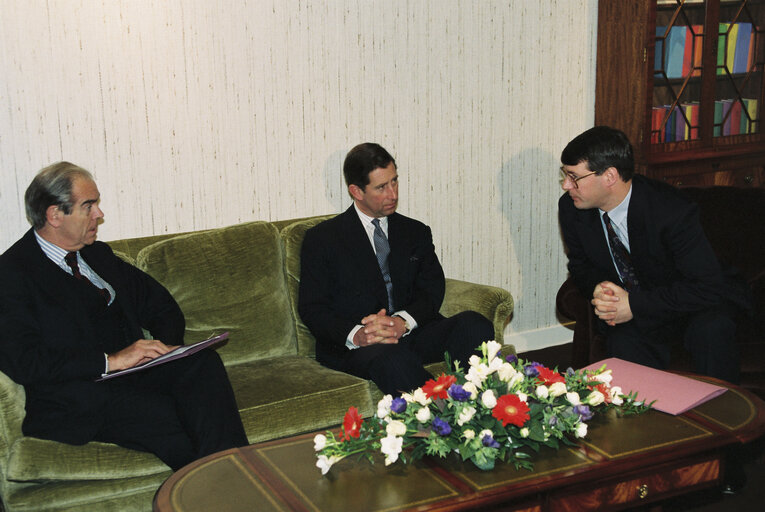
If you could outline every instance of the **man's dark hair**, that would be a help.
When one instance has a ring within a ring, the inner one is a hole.
[[[39,171],[25,192],[25,207],[27,219],[36,231],[44,227],[47,219],[46,214],[48,208],[53,205],[58,206],[66,215],[70,215],[73,206],[72,191],[72,186],[75,179],[82,179],[93,180],[92,175],[86,170],[69,162],[63,161],[51,165]]]
[[[562,164],[573,166],[583,162],[587,163],[588,169],[599,175],[610,167],[615,167],[623,181],[629,181],[634,174],[634,164],[633,149],[628,138],[622,131],[606,126],[596,126],[582,133],[569,142],[562,152],[561,157]]]
[[[355,185],[364,190],[369,183],[369,173],[378,168],[385,168],[391,163],[396,166],[395,160],[383,147],[375,143],[367,142],[358,145],[351,149],[346,156],[343,167],[344,178],[347,186]]]

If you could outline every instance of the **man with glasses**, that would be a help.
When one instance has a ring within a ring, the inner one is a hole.
[[[697,372],[733,382],[738,381],[739,365],[735,343],[736,315],[751,308],[747,288],[732,269],[724,268],[718,261],[701,227],[697,206],[687,200],[673,187],[635,174],[632,146],[623,132],[604,126],[597,126],[586,131],[568,143],[561,155],[561,186],[566,193],[559,199],[559,219],[564,240],[568,250],[568,269],[581,293],[591,299],[601,332],[606,336],[609,355],[655,368],[666,368],[670,361],[671,341],[681,337]]]

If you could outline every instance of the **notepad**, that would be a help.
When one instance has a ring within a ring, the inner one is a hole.
[[[137,366],[109,373],[96,379],[97,382],[114,378],[144,370],[182,358],[189,356],[199,351],[219,343],[227,339],[229,335],[228,331],[221,334],[213,336],[205,340],[189,345],[179,347],[170,352]]]
[[[611,386],[620,386],[624,395],[633,392],[637,392],[638,399],[649,403],[655,400],[652,408],[674,415],[678,415],[724,393],[727,388],[691,378],[641,365],[616,358],[610,358],[588,365],[585,369],[595,370],[605,364],[607,369],[611,369],[613,378]]]

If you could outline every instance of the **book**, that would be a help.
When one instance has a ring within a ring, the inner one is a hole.
[[[713,136],[717,137],[722,135],[723,104],[721,100],[716,100],[714,104],[714,113],[713,132]]]
[[[691,29],[693,34],[693,49],[692,68],[693,66],[692,76],[700,76],[701,74],[703,51],[703,25],[692,25]]]
[[[664,46],[666,38],[665,33],[667,28],[662,26],[657,26],[655,30],[656,32],[656,37],[654,61],[655,61],[654,67],[655,77],[661,77],[661,70],[665,70],[665,61]]]
[[[589,365],[584,368],[593,370],[598,369],[605,363],[607,369],[612,369],[612,387],[620,386],[624,395],[636,391],[638,399],[648,403],[654,401],[652,408],[673,415],[679,415],[712,399],[726,392],[727,388],[699,380],[629,362],[616,358],[610,358]]]
[[[728,36],[725,49],[726,53],[725,64],[729,73],[733,73],[735,59],[735,55],[738,35],[739,24],[737,23],[729,25]]]
[[[724,75],[725,61],[727,51],[727,44],[729,23],[719,23],[718,34],[717,63],[717,75]]]
[[[725,136],[732,135],[731,130],[731,117],[730,113],[732,105],[735,102],[731,99],[721,100],[722,106],[722,120],[723,124],[722,129],[722,135]]]
[[[687,31],[687,27],[683,26],[674,26],[670,28],[669,35],[666,41],[667,50],[666,67],[667,77],[671,79],[674,78],[681,78],[683,75],[683,61],[685,53],[685,44]]]
[[[738,23],[738,27],[733,64],[733,73],[744,73],[748,72],[749,58],[751,50],[752,23]]]
[[[742,102],[737,100],[732,102],[730,110],[730,135],[736,135],[741,133]]]
[[[220,343],[228,338],[229,334],[227,331],[219,335],[215,335],[207,339],[194,344],[181,346],[165,354],[140,365],[122,370],[111,372],[96,379],[96,382],[102,381],[130,374],[136,372],[141,371],[179,359],[189,356],[199,351]]]

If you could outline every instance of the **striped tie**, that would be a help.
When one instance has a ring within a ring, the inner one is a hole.
[[[388,299],[388,313],[390,314],[394,311],[392,293],[392,285],[388,263],[390,251],[389,243],[380,225],[380,220],[376,218],[371,221],[375,227],[373,237],[376,256],[386,287]]]

